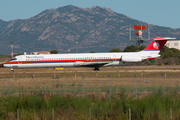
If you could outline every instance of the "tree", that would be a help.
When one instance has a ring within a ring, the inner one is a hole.
[[[124,50],[124,52],[134,52],[139,51],[139,47],[134,45],[130,45],[132,46],[127,46]]]
[[[93,51],[89,52],[92,53],[96,53]]]
[[[169,48],[166,46],[165,46],[161,49],[160,54],[161,55],[163,59],[172,57],[175,58],[180,58],[180,50],[173,48]]]
[[[123,51],[118,48],[113,48],[108,52],[121,52]]]
[[[160,54],[162,51],[162,53],[169,49],[166,45],[161,49]]]
[[[58,54],[58,51],[55,49],[54,49],[50,51],[50,54]]]
[[[174,48],[170,48],[165,51],[161,53],[163,57],[164,58],[175,57],[173,58],[177,57],[180,58],[180,50]]]
[[[124,50],[124,52],[137,52],[145,49],[147,47],[145,45],[141,45],[140,47],[133,45],[129,46],[127,46]]]
[[[138,49],[140,51],[145,49],[147,47],[145,45],[141,45]]]

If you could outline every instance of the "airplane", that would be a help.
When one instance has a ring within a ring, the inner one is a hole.
[[[160,56],[159,53],[160,51],[168,40],[174,39],[176,38],[164,37],[155,37],[153,41],[143,50],[138,52],[127,52],[107,53],[81,53],[75,54],[77,53],[71,54],[49,54],[29,55],[20,55],[15,57],[3,64],[4,67],[11,68],[11,72],[14,72],[13,68],[47,68],[66,67],[93,67],[95,71],[99,71],[100,66],[101,67],[114,66],[122,66],[131,65],[134,63],[142,62],[150,59],[154,59]]]

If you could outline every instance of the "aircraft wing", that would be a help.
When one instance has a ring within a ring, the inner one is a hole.
[[[110,62],[105,61],[107,62],[85,62],[77,61],[79,62],[75,62],[74,65],[76,67],[101,67],[105,65],[105,64],[109,64]]]

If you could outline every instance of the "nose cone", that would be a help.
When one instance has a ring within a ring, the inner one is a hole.
[[[3,65],[2,63],[3,67],[7,67],[6,66],[5,62]]]
[[[11,64],[4,63],[3,66],[6,67],[11,67]]]

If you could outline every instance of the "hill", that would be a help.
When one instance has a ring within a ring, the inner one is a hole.
[[[0,20],[0,55],[10,54],[10,41],[14,41],[14,52],[18,53],[38,51],[49,51],[53,49],[57,49],[60,53],[64,53],[68,52],[68,48],[72,53],[76,51],[76,42],[78,42],[77,47],[79,52],[88,52],[92,51],[97,52],[107,52],[113,48],[118,48],[123,49],[129,45],[136,44],[133,42],[129,41],[129,24],[133,25],[138,24],[143,24],[147,25],[147,23],[133,19],[123,14],[117,13],[108,8],[101,7],[97,6],[89,8],[82,8],[70,5],[62,7],[55,9],[45,10],[37,15],[32,17],[28,19],[18,19],[8,22]],[[180,38],[180,29],[173,29],[166,27],[159,26],[150,24],[151,36],[151,40],[157,36],[168,36],[173,37]],[[147,31],[145,31],[143,36],[147,36]]]

